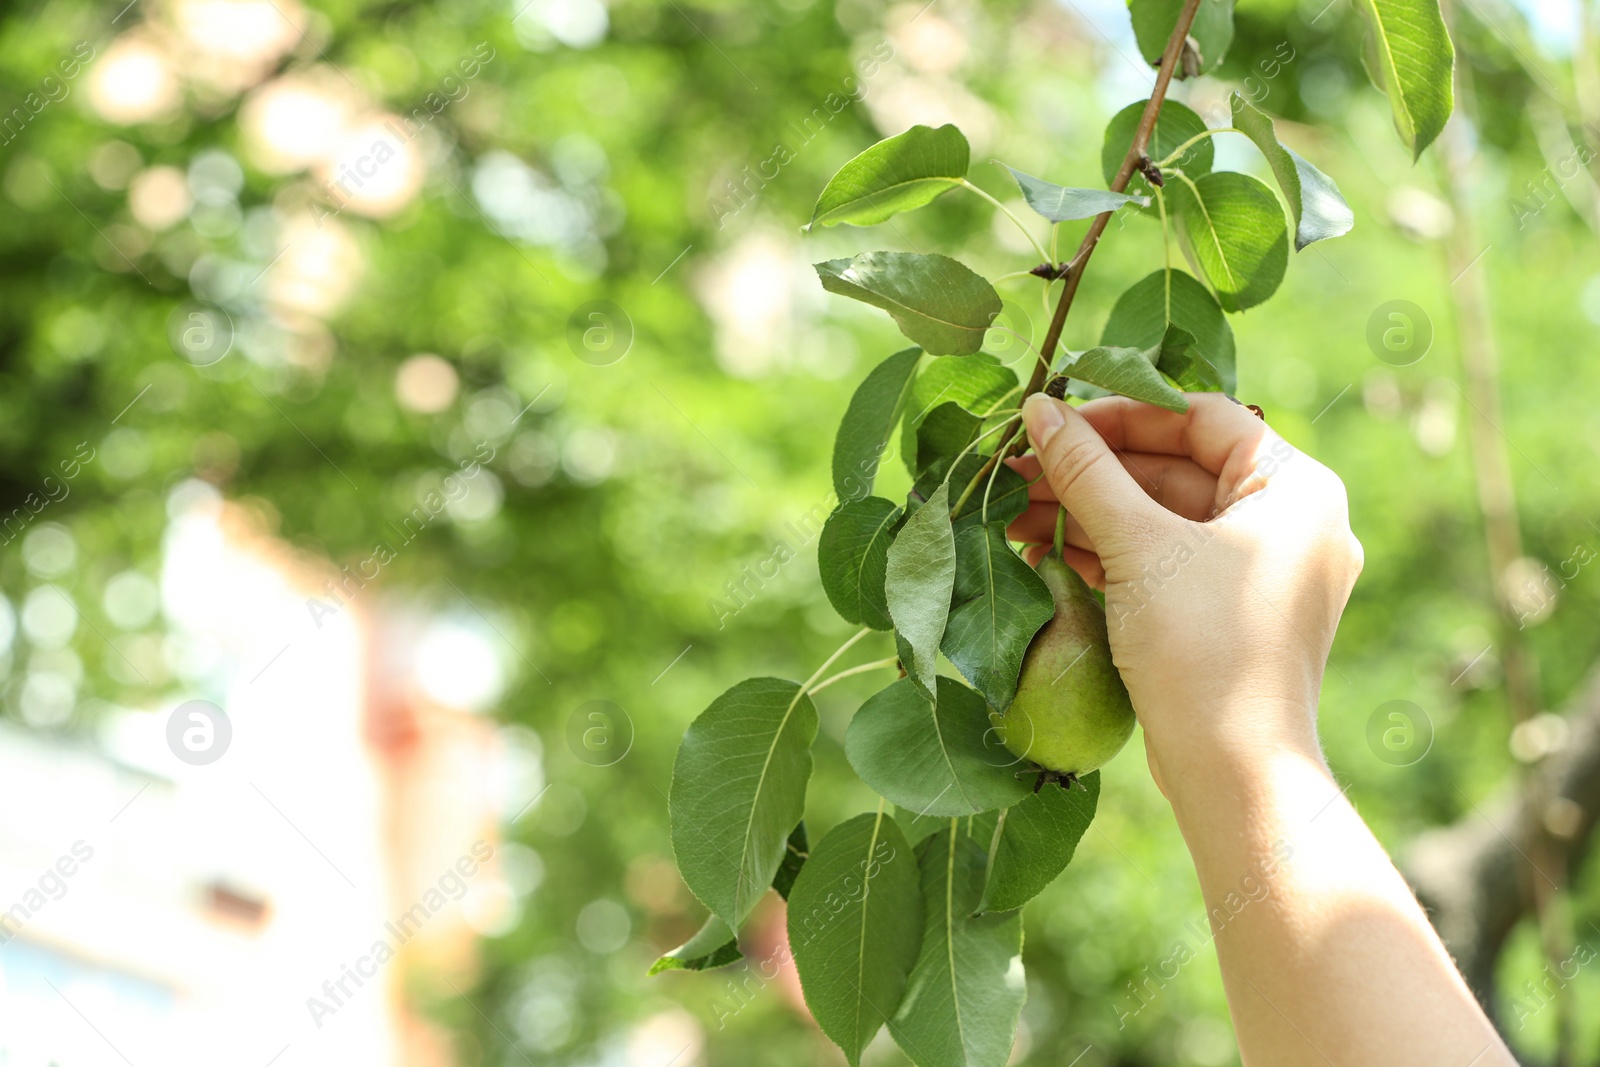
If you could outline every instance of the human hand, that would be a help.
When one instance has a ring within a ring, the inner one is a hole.
[[[1010,538],[1035,545],[1027,557],[1036,563],[1053,539],[1059,502],[1066,510],[1064,557],[1090,584],[1104,591],[1111,649],[1144,730],[1153,773],[1170,798],[1169,782],[1215,774],[1223,765],[1287,746],[1316,755],[1315,714],[1323,670],[1336,626],[1362,562],[1361,547],[1349,530],[1344,485],[1332,471],[1290,446],[1250,411],[1219,393],[1188,394],[1189,410],[1181,415],[1117,396],[1075,407],[1042,395],[1030,396],[1023,413],[1035,454],[1009,461],[1024,477],[1035,478],[1027,511],[1010,525]]]

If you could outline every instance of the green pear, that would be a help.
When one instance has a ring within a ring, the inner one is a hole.
[[[1121,750],[1133,732],[1136,718],[1127,691],[1111,656],[1104,609],[1080,576],[1053,551],[1037,565],[1055,600],[1055,616],[1035,635],[1023,660],[1016,697],[1004,713],[991,715],[1009,751],[1059,774],[1082,776],[1102,766]]]

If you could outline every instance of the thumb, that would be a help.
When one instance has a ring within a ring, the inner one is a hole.
[[[1023,407],[1023,417],[1032,446],[1040,461],[1043,473],[1059,501],[1081,525],[1104,563],[1109,557],[1124,556],[1146,544],[1170,514],[1156,504],[1132,478],[1091,424],[1070,405],[1042,394],[1032,394]]]

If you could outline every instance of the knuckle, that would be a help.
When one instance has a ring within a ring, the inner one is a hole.
[[[1347,499],[1347,491],[1343,481],[1335,471],[1318,461],[1306,455],[1310,480],[1315,483],[1317,491],[1329,502],[1343,505]]]
[[[1060,498],[1065,498],[1088,471],[1107,454],[1103,447],[1097,447],[1096,443],[1082,436],[1058,433],[1056,440],[1052,442],[1046,462],[1050,483]]]
[[[1130,547],[1166,545],[1173,541],[1182,528],[1158,522],[1158,516],[1168,513],[1141,510],[1124,510],[1119,517],[1119,525],[1123,542]],[[1178,523],[1188,522],[1173,516]]]

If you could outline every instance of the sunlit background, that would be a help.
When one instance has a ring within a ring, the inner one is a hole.
[[[816,582],[815,523],[828,512],[830,435],[856,380],[902,342],[879,312],[824,297],[809,263],[873,248],[944,250],[991,277],[1031,266],[1029,241],[975,198],[949,198],[879,229],[800,232],[826,176],[866,145],[915,123],[958,123],[974,146],[972,179],[1026,215],[996,158],[1063,184],[1097,184],[1104,122],[1152,84],[1118,0],[459,0],[449,3],[270,0],[41,0],[0,14],[0,1064],[13,1065],[793,1065],[843,1062],[804,1015],[775,896],[752,919],[742,963],[724,972],[644,974],[704,918],[671,864],[665,799],[677,738],[715,693],[752,674],[804,677],[847,633]],[[1296,255],[1279,298],[1236,319],[1242,397],[1345,478],[1368,565],[1333,654],[1322,713],[1329,757],[1353,799],[1439,907],[1452,948],[1528,1063],[1600,1064],[1600,978],[1590,960],[1600,953],[1600,891],[1587,847],[1600,795],[1558,796],[1536,814],[1563,861],[1552,893],[1520,894],[1495,851],[1520,783],[1555,774],[1600,781],[1600,498],[1597,342],[1600,338],[1600,44],[1595,0],[1451,3],[1467,88],[1442,149],[1413,164],[1361,68],[1362,25],[1350,0],[1241,0],[1228,62],[1173,92],[1218,126],[1234,88],[1281,117],[1284,140],[1335,178],[1357,213],[1353,233]],[[1219,1067],[1238,1060],[1188,857],[1135,743],[1107,768],[1099,816],[1070,869],[1027,913],[1029,995],[1013,1063]],[[1065,341],[1093,344],[1117,294],[1161,263],[1159,228],[1135,218],[1112,226],[1084,282]],[[854,678],[826,692],[808,815],[814,835],[873,803],[842,756],[843,728],[873,683]],[[1045,322],[1036,279],[1015,280],[988,350],[1023,368]],[[1367,341],[1374,313],[1394,299],[1417,305],[1433,339],[1412,362],[1385,360]],[[1499,355],[1500,409],[1473,400],[1473,343]],[[1376,742],[1397,699],[1421,716],[1401,753]],[[1223,135],[1218,165],[1264,173],[1247,142]],[[1512,552],[1488,548],[1485,514],[1511,515]],[[865,1057],[874,1067],[905,1062],[883,1039]]]

